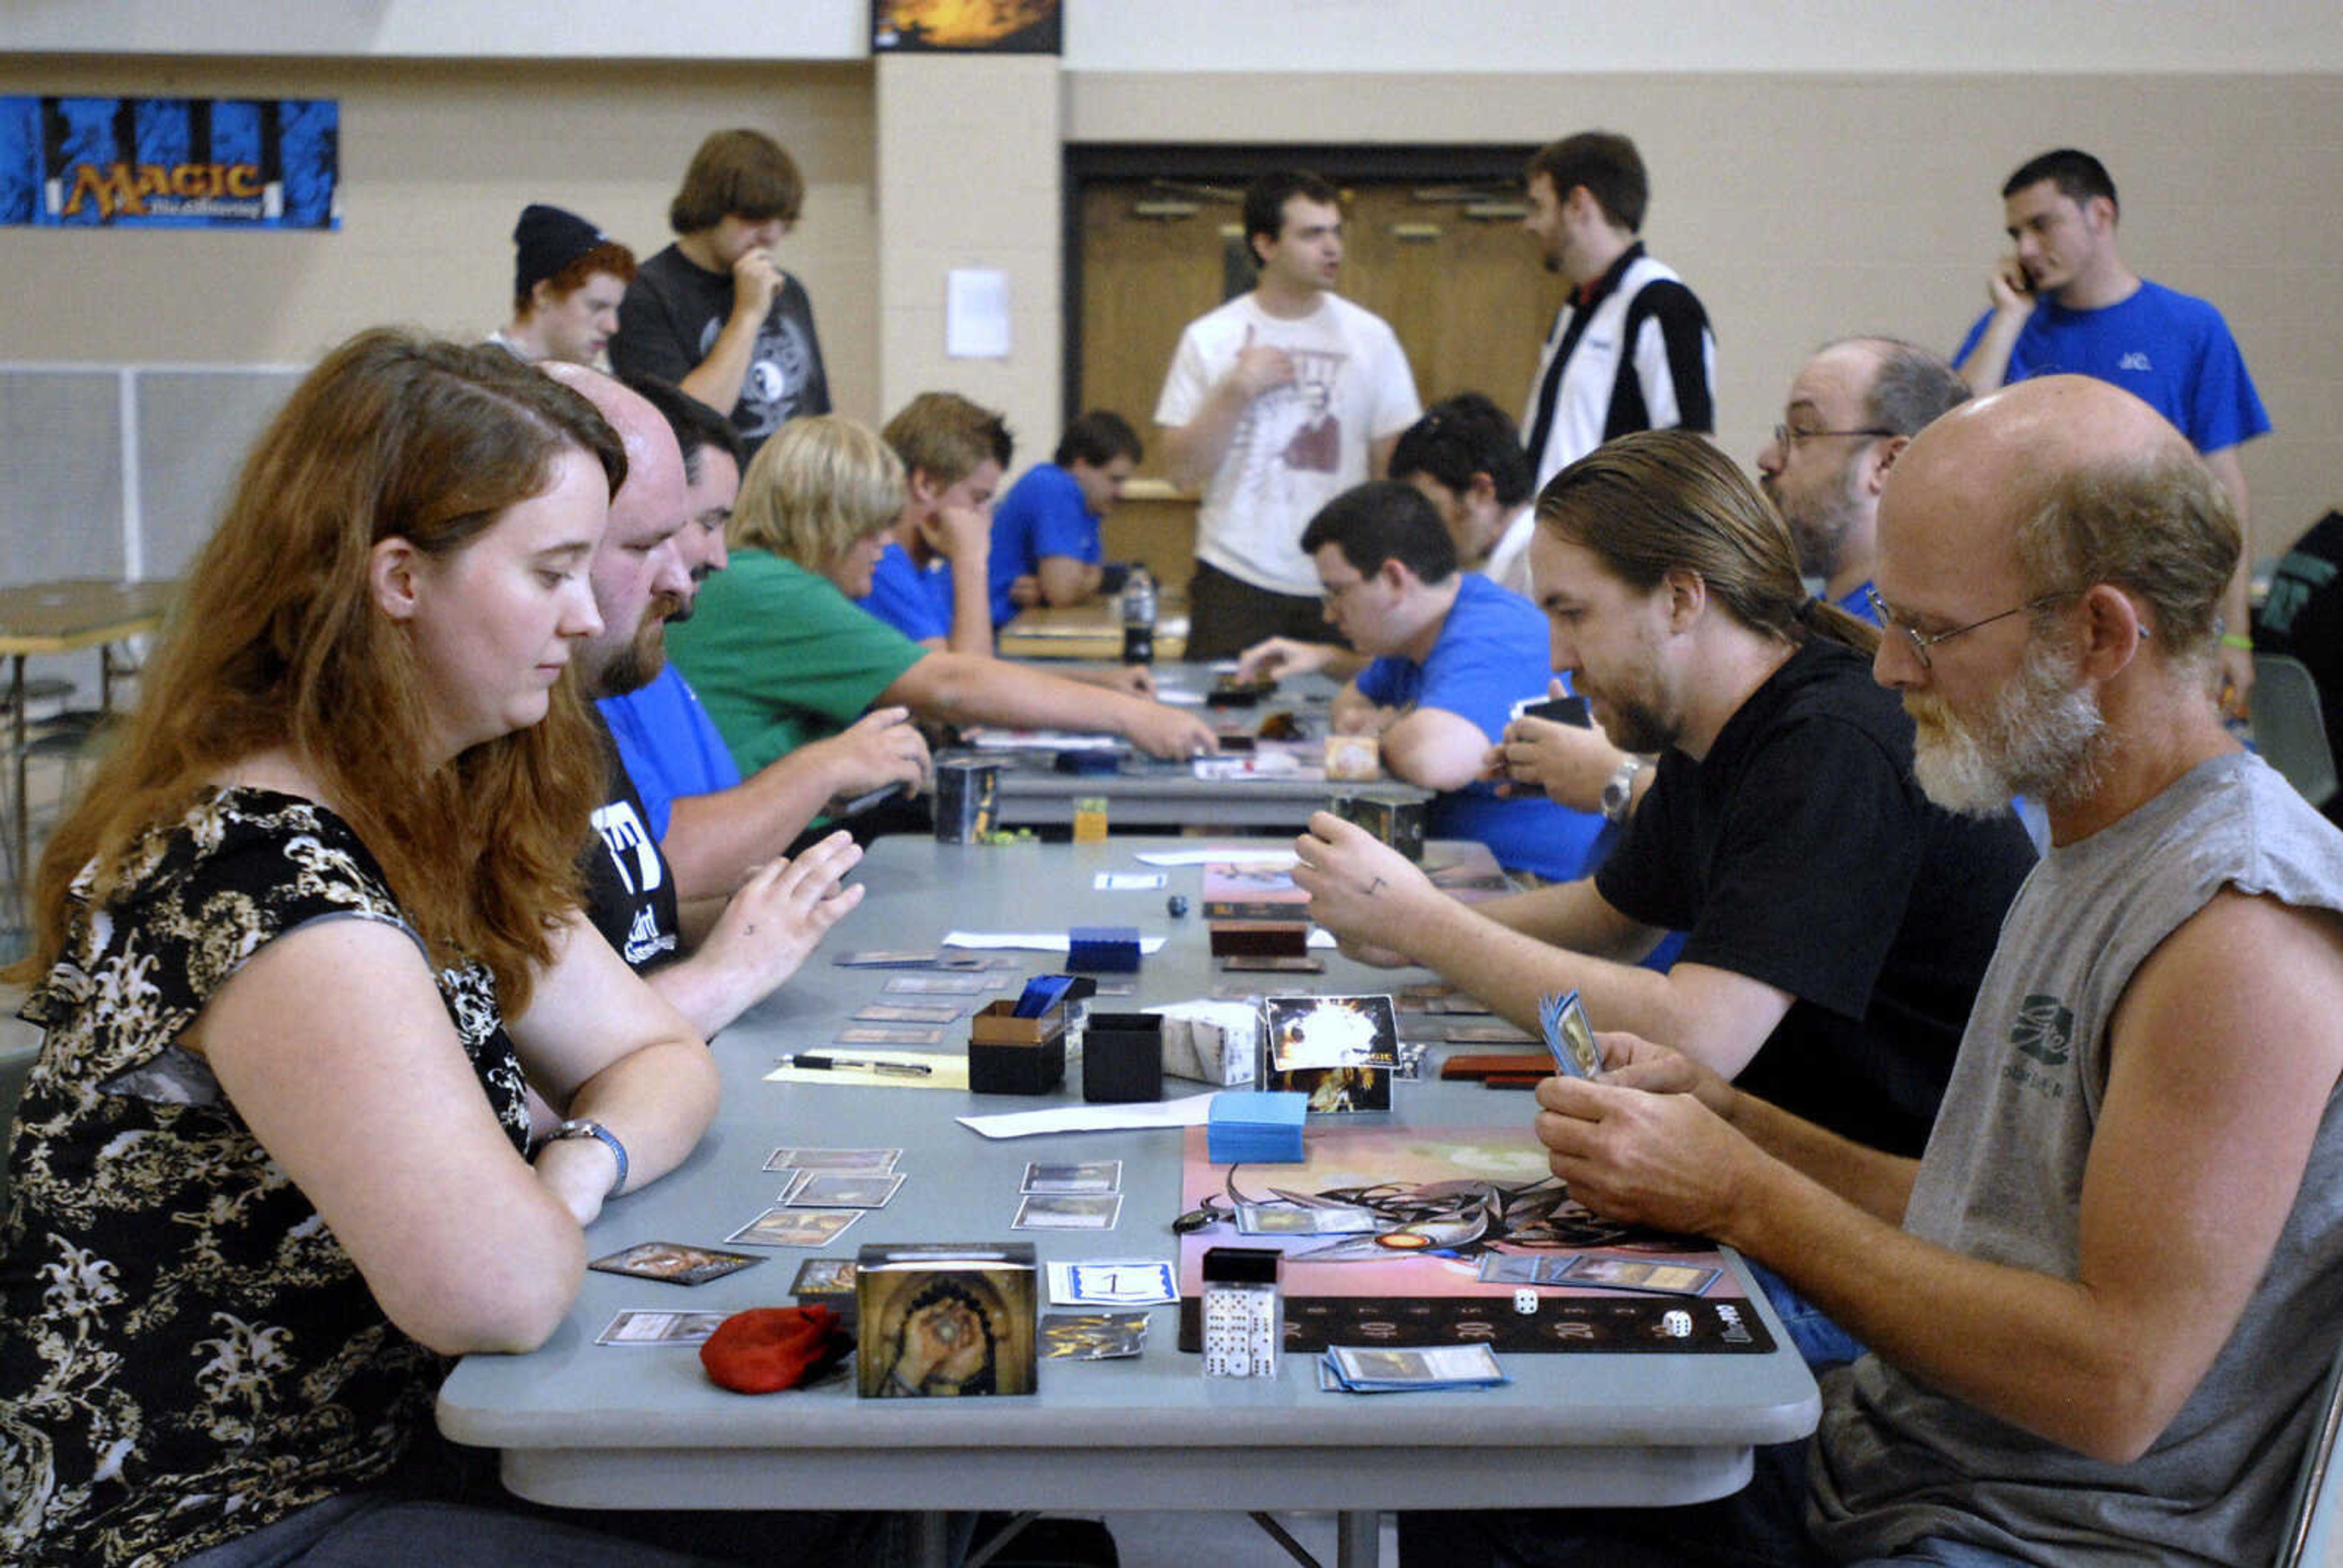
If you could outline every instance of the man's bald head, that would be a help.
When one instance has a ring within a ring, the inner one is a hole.
[[[689,600],[692,588],[675,538],[689,517],[688,486],[679,446],[667,420],[642,397],[599,371],[566,362],[541,362],[540,369],[591,400],[621,438],[628,466],[627,478],[610,502],[608,528],[588,569],[604,630],[582,648],[579,659],[592,695],[601,698],[637,689],[657,675],[664,664],[663,626],[668,616]]]
[[[2103,581],[2122,588],[2146,607],[2149,632],[2167,658],[2188,660],[2209,656],[2217,635],[2219,600],[2242,547],[2230,501],[2183,436],[2145,402],[2112,384],[2077,375],[2030,379],[1950,411],[1916,437],[1889,477],[1881,507],[1882,556],[1942,559],[1947,539],[1926,537],[1957,527],[1970,571],[2012,578],[2026,598],[2077,590]]]

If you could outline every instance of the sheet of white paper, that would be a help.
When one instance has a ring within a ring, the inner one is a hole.
[[[946,318],[946,352],[950,358],[1006,358],[1011,351],[1010,286],[1007,273],[997,268],[955,268],[949,270]]]
[[[1307,940],[1307,945],[1312,948],[1323,949],[1333,949],[1339,945],[1334,934],[1323,928],[1313,927],[1311,931]]]
[[[1204,694],[1159,685],[1155,693],[1155,699],[1163,704],[1176,706],[1203,706],[1207,699]]]
[[[1199,1126],[1207,1122],[1214,1091],[1157,1103],[1114,1105],[1073,1105],[1041,1111],[960,1117],[958,1121],[986,1138],[999,1140],[1055,1132],[1151,1129]]]
[[[1070,950],[1070,937],[1064,933],[980,932],[953,930],[945,936],[942,945],[967,949],[1029,950],[1063,953]],[[1141,954],[1152,954],[1161,950],[1168,939],[1163,936],[1141,936],[1140,945]]]
[[[1167,885],[1168,879],[1163,872],[1121,872],[1103,871],[1093,874],[1093,890],[1160,890]]]
[[[1290,849],[1269,849],[1222,846],[1190,849],[1136,852],[1135,858],[1145,864],[1164,867],[1201,865],[1216,863],[1248,866],[1281,866],[1289,868],[1296,863],[1296,857]]]

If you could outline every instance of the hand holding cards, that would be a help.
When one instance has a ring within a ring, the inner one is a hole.
[[[1574,990],[1564,995],[1547,994],[1540,999],[1540,1016],[1543,1033],[1560,1075],[1590,1080],[1600,1076],[1603,1070],[1602,1054],[1577,991]]]

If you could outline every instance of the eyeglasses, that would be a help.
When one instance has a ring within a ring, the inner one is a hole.
[[[1934,668],[1928,651],[1933,646],[2003,619],[2081,596],[2082,590],[2059,590],[1970,623],[1941,632],[1925,633],[1918,631],[1882,597],[1875,586],[1865,589],[1865,601],[1883,629],[1902,634],[1924,668]]]
[[[1828,437],[1854,437],[1878,438],[1893,437],[1902,433],[1891,429],[1874,427],[1837,430],[1815,430],[1798,429],[1785,424],[1777,424],[1773,429],[1774,444],[1785,452],[1810,439]]]
[[[1335,608],[1349,593],[1363,586],[1369,579],[1363,577],[1340,586],[1328,588],[1319,596],[1322,604],[1328,610]]]

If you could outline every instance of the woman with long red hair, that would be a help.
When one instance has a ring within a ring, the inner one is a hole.
[[[685,1157],[713,1116],[719,1079],[706,1048],[581,920],[576,869],[602,767],[568,656],[598,626],[586,569],[626,465],[615,435],[584,398],[502,353],[376,330],[341,346],[308,376],[255,447],[217,531],[193,568],[126,733],[51,841],[39,875],[25,1016],[45,1030],[9,1150],[10,1204],[0,1242],[0,1557],[15,1563],[284,1563],[407,1500],[393,1475],[428,1422],[442,1356],[534,1348],[565,1319],[583,1277],[584,1229],[609,1197],[655,1179]],[[563,1525],[487,1512],[462,1526],[406,1526],[439,1563],[498,1560],[501,1530],[561,1533]],[[524,1081],[572,1119],[530,1158]],[[613,1543],[595,1562],[676,1561]]]

